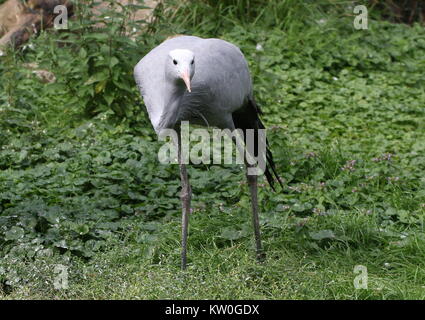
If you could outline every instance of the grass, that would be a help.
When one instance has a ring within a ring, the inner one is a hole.
[[[345,235],[345,240],[332,241],[313,247],[303,243],[302,237],[289,226],[284,230],[277,230],[267,226],[263,218],[264,239],[268,257],[263,264],[255,263],[253,251],[253,243],[249,236],[234,242],[220,238],[220,230],[229,226],[232,221],[242,221],[249,218],[248,211],[243,217],[201,212],[191,216],[191,234],[189,248],[189,266],[186,272],[179,270],[179,220],[172,218],[169,222],[161,223],[159,232],[141,235],[142,224],[129,224],[124,240],[109,242],[110,249],[96,256],[88,263],[75,261],[69,268],[69,288],[65,290],[52,290],[50,284],[52,280],[52,267],[40,262],[32,267],[31,282],[6,297],[10,299],[205,299],[423,299],[425,294],[424,281],[423,253],[417,254],[423,247],[424,239],[414,234],[408,235],[406,245],[399,245],[401,233],[387,234],[378,228],[376,216],[356,213],[328,217],[316,216],[309,221],[310,228],[328,228]],[[368,289],[355,289],[353,283],[357,275],[353,271],[356,265],[366,265],[368,274]],[[60,263],[46,259],[50,263]]]
[[[424,257],[425,171],[424,82],[425,33],[419,25],[410,27],[372,20],[368,31],[354,30],[344,6],[310,8],[305,22],[285,23],[276,16],[268,22],[257,18],[266,13],[253,6],[247,16],[240,16],[243,1],[236,0],[223,7],[199,0],[193,7],[182,2],[177,11],[185,14],[158,10],[156,20],[149,26],[154,34],[140,35],[133,41],[117,30],[124,24],[119,16],[108,27],[108,34],[92,30],[83,16],[73,27],[73,34],[45,33],[32,41],[33,47],[22,52],[10,52],[2,58],[0,68],[8,77],[0,85],[0,299],[407,299],[424,299],[425,289]],[[264,118],[278,169],[285,182],[285,189],[275,194],[262,183],[260,189],[260,216],[267,259],[262,265],[255,262],[249,198],[242,170],[236,166],[190,166],[189,171],[194,194],[189,237],[189,266],[186,272],[180,271],[180,225],[179,180],[177,166],[158,165],[156,154],[159,146],[141,106],[131,73],[134,61],[173,32],[222,37],[240,46],[251,66],[256,97],[264,111]],[[32,61],[56,74],[57,83],[43,84],[24,66]],[[368,275],[368,289],[355,289],[353,282],[358,275],[354,270],[357,265],[366,266]],[[295,17],[299,8],[271,1],[266,10]],[[68,267],[68,288],[59,290],[54,287],[58,264]]]

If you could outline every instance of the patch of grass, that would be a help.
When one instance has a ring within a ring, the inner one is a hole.
[[[46,258],[39,259],[30,265],[21,263],[15,266],[29,281],[4,298],[79,299],[257,299],[423,299],[425,295],[423,284],[425,270],[422,263],[424,254],[419,254],[425,240],[414,233],[379,229],[376,216],[353,212],[349,214],[337,214],[330,216],[315,216],[303,225],[302,229],[288,217],[288,224],[277,227],[262,219],[265,243],[268,257],[262,265],[254,261],[253,244],[250,234],[232,241],[221,238],[221,230],[232,225],[243,225],[249,218],[249,213],[234,215],[213,210],[199,212],[191,216],[189,251],[189,266],[186,272],[179,270],[179,224],[177,218],[158,224],[129,223],[123,238],[109,239],[109,250],[98,254],[88,263],[74,258],[70,260]],[[68,265],[68,289],[55,290],[52,283],[57,275],[53,271],[56,264]],[[368,274],[368,289],[355,289],[353,283],[357,274],[353,272],[356,265],[366,266]],[[335,237],[313,241],[306,230],[318,230],[324,228],[334,230]],[[285,218],[279,214],[274,219]]]

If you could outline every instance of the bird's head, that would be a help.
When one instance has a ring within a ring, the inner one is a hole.
[[[195,57],[193,52],[189,50],[185,49],[176,49],[169,52],[168,56],[168,60],[166,64],[167,75],[177,82],[183,81],[188,91],[191,92],[191,80],[194,75],[195,71]]]

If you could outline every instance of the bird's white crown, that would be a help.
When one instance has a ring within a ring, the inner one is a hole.
[[[194,54],[191,50],[185,49],[175,49],[169,52],[169,56],[177,61],[189,61],[189,62],[194,59]]]

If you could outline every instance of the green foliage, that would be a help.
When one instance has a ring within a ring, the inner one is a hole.
[[[21,83],[20,78],[29,77],[28,70],[16,68],[22,59],[38,65],[40,69],[45,69],[55,74],[57,81],[43,87],[43,96],[48,95],[47,103],[56,96],[56,111],[67,112],[91,117],[104,111],[113,110],[117,119],[128,118],[136,119],[140,113],[140,107],[133,97],[137,94],[132,73],[134,65],[150,48],[145,46],[153,41],[156,37],[148,35],[139,35],[143,21],[135,21],[131,19],[134,10],[144,7],[140,5],[124,6],[115,1],[106,1],[110,4],[102,9],[92,9],[99,4],[94,1],[77,2],[75,6],[75,19],[70,19],[68,25],[69,29],[65,32],[60,30],[44,32],[37,39],[33,39],[30,44],[25,46],[23,53],[13,53],[15,64],[10,64],[5,61],[5,72],[9,73],[14,72],[14,77],[8,77],[6,90],[11,92],[10,86],[20,84],[13,92],[13,97],[22,97],[31,99],[28,87],[36,84],[27,82],[27,87]],[[20,110],[19,100],[16,106]],[[50,103],[50,108],[55,104]],[[139,36],[139,42],[135,41]],[[98,12],[97,16],[92,14]]]
[[[418,25],[410,27],[371,20],[369,30],[355,30],[344,3],[288,1],[269,1],[262,7],[255,1],[210,1],[180,2],[172,13],[168,5],[159,7],[147,34],[136,34],[145,22],[132,22],[130,7],[120,11],[114,1],[98,18],[89,17],[91,6],[76,4],[78,13],[67,31],[45,31],[22,51],[10,51],[0,58],[0,69],[4,80],[0,84],[0,290],[15,297],[79,298],[83,297],[190,298],[423,298],[423,232],[425,210],[424,101],[425,33]],[[190,166],[189,171],[194,194],[189,246],[189,275],[186,281],[179,272],[179,178],[176,166],[159,165],[157,158],[158,143],[143,109],[132,75],[134,63],[172,31],[206,36],[219,36],[240,46],[251,67],[256,98],[262,107],[275,160],[285,185],[281,192],[273,193],[262,183],[260,187],[261,222],[268,259],[264,266],[253,263],[249,198],[242,170],[236,166]],[[70,265],[70,291],[56,292],[44,284],[52,282],[52,267],[56,264]],[[360,292],[352,289],[353,268],[357,263],[370,267],[372,289]],[[42,83],[26,65],[33,62],[56,75],[56,83]]]
[[[166,10],[164,14],[164,20],[167,20],[169,14],[174,18],[172,23],[177,23],[180,28],[194,28],[213,34],[217,34],[221,31],[240,24],[253,26],[260,25],[263,27],[282,28],[292,28],[307,21],[318,8],[324,3],[330,2],[322,0],[320,4],[316,1],[298,1],[294,0],[280,1],[244,0],[231,0],[221,1],[207,0],[190,2],[167,0]]]
[[[41,63],[48,61],[49,65],[54,67],[52,71],[62,76],[56,84],[51,86],[51,90],[58,91],[65,90],[72,98],[66,102],[71,105],[76,104],[88,115],[94,115],[100,112],[112,109],[119,116],[133,116],[131,110],[134,104],[134,100],[129,98],[134,92],[132,69],[141,53],[133,39],[136,33],[127,31],[132,29],[135,25],[127,22],[131,12],[126,6],[119,6],[117,2],[110,1],[110,6],[106,9],[102,10],[98,17],[93,18],[92,13],[93,2],[88,7],[85,3],[77,7],[77,20],[70,20],[70,32],[59,33],[55,39],[49,34],[45,34],[45,50],[50,53],[39,58]],[[67,45],[65,50],[47,50],[52,47],[51,41]],[[99,28],[106,20],[111,20],[107,28]]]
[[[425,5],[422,1],[400,0],[386,0],[377,2],[372,0],[368,2],[379,10],[382,16],[392,22],[405,23],[411,24],[415,22],[425,23],[425,17],[424,15]]]

